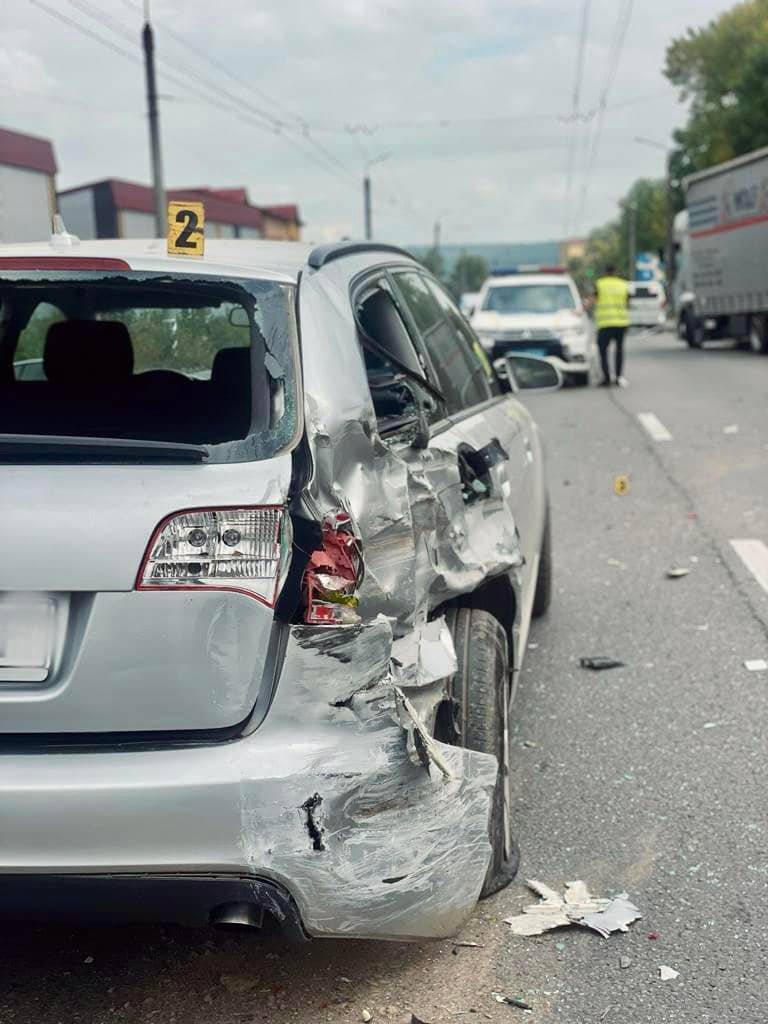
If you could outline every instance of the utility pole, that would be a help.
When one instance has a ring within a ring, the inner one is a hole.
[[[142,43],[144,56],[151,159],[154,199],[155,227],[156,237],[161,238],[165,235],[165,192],[163,182],[162,166],[154,57],[154,39],[149,16],[149,0],[144,1],[144,24],[142,32]]]
[[[366,170],[363,181],[364,215],[364,231],[366,240],[372,239],[372,219],[371,196],[371,181],[370,176]]]

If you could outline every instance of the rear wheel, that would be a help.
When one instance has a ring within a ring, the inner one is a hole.
[[[590,382],[589,377],[589,373],[571,374],[570,379],[574,387],[584,387],[588,386]]]
[[[753,351],[764,354],[768,352],[768,324],[765,318],[758,316],[752,316],[750,322],[749,346]]]
[[[690,310],[684,314],[685,320],[685,338],[689,347],[694,349],[698,349],[702,348],[704,339],[704,330],[703,325]]]
[[[507,885],[516,875],[519,862],[519,849],[511,833],[509,779],[509,719],[510,667],[507,635],[499,621],[487,611],[470,608],[453,608],[446,613],[446,620],[453,636],[459,668],[450,683],[450,694],[454,703],[456,735],[453,742],[466,748],[495,755],[500,765],[491,803],[489,823],[489,837],[492,849],[490,862],[480,898],[487,897]]]

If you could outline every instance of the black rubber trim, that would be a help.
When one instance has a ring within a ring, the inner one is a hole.
[[[369,252],[383,252],[397,254],[415,260],[414,256],[405,249],[390,244],[359,241],[333,243],[318,246],[310,252],[307,262],[310,267],[317,270],[337,259],[352,255]]]
[[[296,904],[288,891],[274,881],[248,876],[210,874],[40,874],[0,874],[0,919],[38,923],[126,924],[159,923],[204,926],[211,924],[211,913],[224,904],[243,903],[264,911],[289,941],[306,942],[308,938]]]

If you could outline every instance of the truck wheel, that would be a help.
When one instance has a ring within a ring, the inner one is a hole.
[[[491,845],[491,858],[480,896],[484,898],[502,889],[516,876],[519,862],[519,849],[511,831],[511,805],[509,789],[509,717],[510,671],[508,644],[505,630],[494,616],[483,610],[468,608],[451,608],[446,615],[446,621],[452,633],[456,650],[458,669],[451,681],[449,691],[454,702],[456,734],[453,742],[468,749],[490,753],[496,756],[499,766],[495,789],[492,795],[489,823],[489,838]]]
[[[702,348],[704,339],[704,330],[703,326],[693,313],[688,311],[685,315],[685,336],[688,346],[693,349],[698,349]]]
[[[539,567],[532,609],[532,617],[542,617],[548,610],[551,602],[553,569],[552,562],[551,527],[549,504],[547,504],[545,515],[545,522],[540,553]]]
[[[768,324],[765,318],[758,316],[753,316],[750,320],[749,346],[753,351],[764,354],[768,352]]]

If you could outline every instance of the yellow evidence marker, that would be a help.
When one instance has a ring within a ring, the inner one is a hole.
[[[616,495],[621,496],[627,493],[629,489],[629,478],[625,475],[619,475],[614,478],[614,483],[613,488]]]
[[[204,256],[204,226],[205,216],[203,203],[191,201],[173,201],[168,204],[167,221],[168,225],[167,238],[167,251],[169,255],[177,255],[199,257]]]

